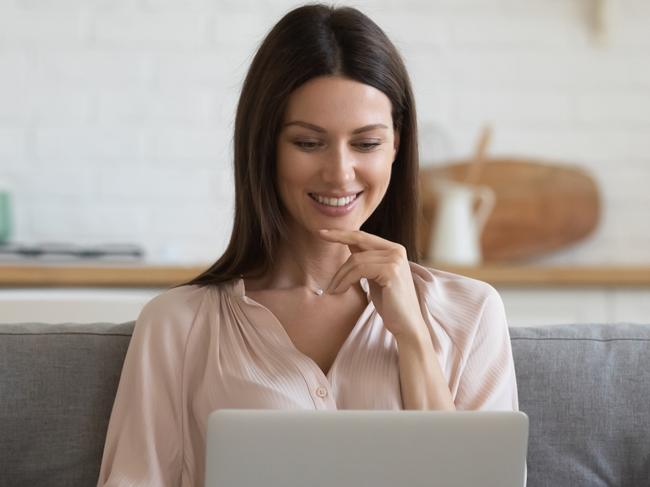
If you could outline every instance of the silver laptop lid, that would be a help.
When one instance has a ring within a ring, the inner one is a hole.
[[[444,412],[434,411],[383,411],[217,410],[209,415],[206,455],[206,487],[422,487],[426,486],[463,487],[524,487],[528,432],[528,418],[523,412],[481,411]]]

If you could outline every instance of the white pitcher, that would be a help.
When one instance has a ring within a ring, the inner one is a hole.
[[[487,220],[494,207],[496,200],[494,191],[489,186],[474,186],[446,180],[434,182],[434,188],[438,197],[435,219],[429,252],[429,258],[436,263],[459,265],[479,265],[482,260],[480,241],[481,234]],[[473,210],[478,198],[479,206]]]

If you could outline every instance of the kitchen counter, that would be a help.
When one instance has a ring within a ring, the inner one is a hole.
[[[199,274],[205,267],[132,264],[134,265],[101,264],[85,265],[65,263],[67,264],[10,264],[0,265],[0,287],[99,287],[122,288],[166,288],[183,282]]]
[[[138,288],[165,288],[187,281],[206,269],[208,265],[204,266],[121,265],[106,264],[102,265],[40,264],[15,264],[0,264],[0,287],[6,288],[27,287],[83,287]],[[500,287],[560,287],[564,286],[581,287],[650,287],[650,265],[637,266],[565,266],[559,267],[516,265],[487,265],[478,267],[435,266],[440,269],[478,279]],[[430,263],[422,265],[433,267]]]

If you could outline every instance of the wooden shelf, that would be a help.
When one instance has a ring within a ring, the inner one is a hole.
[[[650,266],[625,266],[621,265],[613,266],[559,266],[555,267],[545,266],[486,265],[479,267],[444,266],[439,269],[463,275],[487,282],[495,286],[525,286],[554,287],[558,286],[593,287],[650,286]]]
[[[204,266],[110,265],[99,265],[87,266],[64,264],[37,265],[31,264],[0,264],[0,287],[106,287],[129,288],[165,288],[182,283],[194,277],[207,268],[209,264]],[[560,286],[593,287],[650,286],[650,266],[570,266],[554,267],[540,266],[488,265],[479,267],[435,266],[425,262],[423,265],[474,278],[501,287],[556,287]]]
[[[158,288],[166,288],[182,283],[196,276],[209,265],[197,267],[142,265],[123,266],[111,265],[101,265],[86,266],[65,264],[39,265],[19,265],[0,265],[0,287],[79,287]]]

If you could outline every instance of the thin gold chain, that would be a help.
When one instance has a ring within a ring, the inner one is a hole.
[[[324,289],[321,287],[319,287],[316,289],[309,288],[310,291],[319,296],[322,296],[324,293]],[[296,259],[296,263],[300,268],[303,272],[303,273],[307,274],[305,270],[300,263]]]

